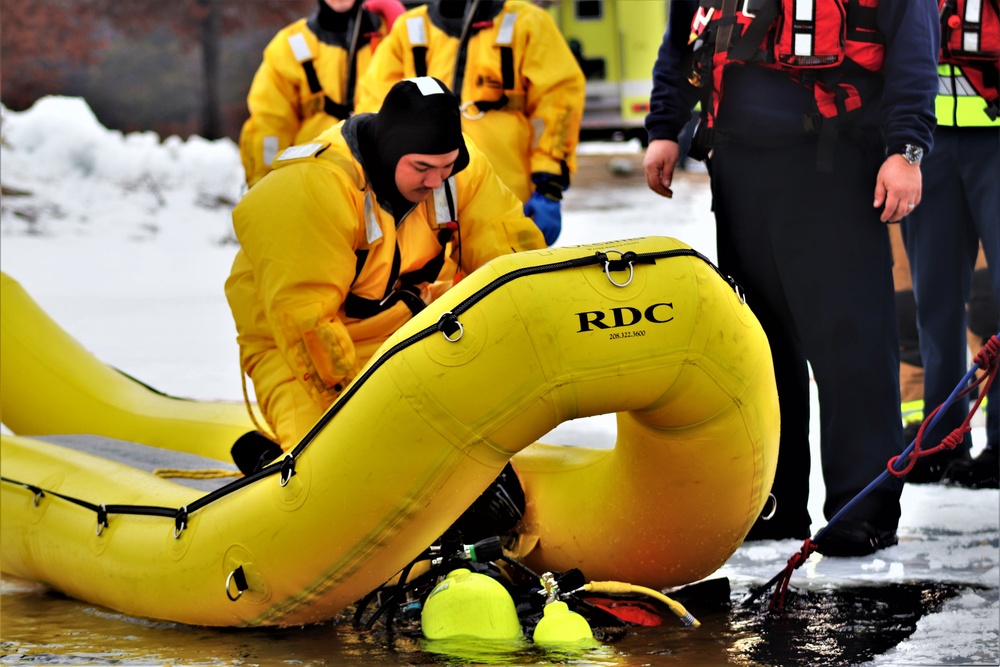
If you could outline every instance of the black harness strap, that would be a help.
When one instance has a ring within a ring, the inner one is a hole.
[[[351,113],[351,108],[346,105],[336,103],[323,93],[324,112],[327,114],[339,120],[343,120],[349,117]],[[315,94],[324,92],[320,83],[312,60],[302,61],[302,64],[311,92]]]
[[[311,92],[314,94],[324,92],[320,83],[312,60],[307,60],[302,62],[302,66],[305,72],[309,86]]]
[[[504,92],[498,100],[494,101],[478,101],[474,102],[475,107],[482,112],[503,109],[510,103],[506,91],[514,89],[514,72],[513,49],[509,46],[500,46],[501,58],[501,68]]]
[[[427,46],[414,46],[412,49],[414,60],[415,75],[418,77],[422,77],[427,76],[427,69],[426,60]]]
[[[454,66],[451,88],[460,97],[463,84],[467,58],[467,50],[469,40],[473,34],[477,33],[482,26],[472,22],[478,11],[479,0],[473,0],[466,9],[466,15],[462,30],[459,36],[459,45]],[[513,51],[510,46],[500,46],[502,85],[505,92],[514,88],[515,74]],[[413,55],[415,75],[419,77],[427,75],[427,66],[426,62],[427,46],[412,46],[411,50]],[[472,102],[482,112],[501,109],[508,105],[509,99],[504,91],[499,100],[491,101]],[[482,25],[489,25],[488,21]]]
[[[441,251],[420,268],[403,274],[399,273],[401,258],[398,244],[395,251],[393,267],[383,299],[368,299],[349,292],[344,303],[345,314],[349,317],[360,319],[366,319],[389,309],[402,300],[415,316],[427,306],[420,297],[420,290],[418,286],[422,283],[435,282],[445,263],[446,245],[452,234],[451,229],[444,229],[439,234],[439,239],[442,243]],[[363,265],[363,261],[360,256],[363,252],[367,257],[367,251],[358,251],[359,256],[358,273]]]
[[[393,290],[388,297],[382,300],[368,299],[350,293],[344,303],[345,314],[355,319],[367,319],[391,308],[401,301],[405,303],[414,316],[426,307],[417,290],[412,285],[405,285]]]
[[[327,113],[342,120],[347,118],[352,110],[357,76],[357,54],[360,43],[360,35],[364,9],[364,3],[359,1],[356,5],[356,10],[352,20],[350,45],[347,53],[348,69],[344,90],[344,105],[339,105],[347,111],[345,116],[337,116],[327,109]],[[324,105],[329,109],[329,105]]]
[[[508,90],[513,89],[514,83],[514,68],[513,49],[509,46],[503,46],[500,48],[501,54],[501,70],[503,85],[503,89]]]
[[[390,308],[400,301],[404,301],[414,315],[420,312],[426,305],[420,297],[419,284],[436,280],[444,265],[448,243],[454,234],[450,224],[438,231],[438,240],[441,245],[440,251],[420,268],[401,274],[401,253],[397,242],[394,253],[393,264],[382,299],[368,299],[349,292],[344,303],[345,314],[351,318],[366,319]],[[458,219],[454,196],[451,186],[446,181],[443,185],[450,218],[453,222]],[[359,276],[369,255],[369,249],[356,250],[356,267],[355,276],[352,286]],[[454,229],[458,230],[458,223],[454,222]]]
[[[453,78],[451,89],[457,96],[461,97],[467,56],[467,50],[468,42],[473,33],[472,24],[479,7],[480,0],[470,0],[466,6],[462,31],[459,37],[456,60],[454,67]]]
[[[422,267],[410,272],[401,275],[399,281],[403,286],[418,285],[426,282],[430,283],[435,281],[440,273],[445,261],[445,246],[440,251]]]
[[[390,275],[381,299],[370,299],[359,296],[350,291],[344,301],[344,310],[346,315],[351,318],[364,319],[371,317],[389,308],[401,299],[394,298],[393,291],[398,281],[401,262],[401,254],[397,243],[394,254]],[[368,255],[368,250],[357,251],[356,278],[360,274]]]
[[[736,14],[738,6],[738,0],[722,0],[718,31],[716,36],[715,53],[723,53],[728,51],[731,43],[733,31],[738,25]]]
[[[355,276],[351,284],[353,286],[360,274],[367,260],[370,251],[367,249],[360,249],[355,251],[356,257],[356,263]]]
[[[360,15],[354,18],[354,31],[348,54],[348,73],[345,85],[345,103],[338,103],[332,100],[324,91],[318,77],[313,60],[306,60],[301,63],[305,72],[310,91],[314,94],[323,93],[323,109],[326,114],[339,120],[344,120],[350,117],[353,110],[353,100],[357,74],[356,54],[358,42],[358,29],[360,25]]]
[[[750,62],[773,62],[773,56],[764,41],[774,21],[780,14],[779,3],[775,0],[765,4],[759,8],[756,15],[737,39],[731,42],[729,49],[729,56],[734,60]]]
[[[398,280],[401,266],[401,252],[397,242],[394,251],[393,263],[391,269],[390,276],[383,294],[383,299],[391,295],[391,293]]]
[[[329,115],[339,120],[344,120],[351,116],[351,111],[349,107],[345,105],[333,102],[329,97],[324,95],[324,112]]]

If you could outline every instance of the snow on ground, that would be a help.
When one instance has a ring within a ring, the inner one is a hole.
[[[241,193],[242,173],[236,146],[230,141],[161,139],[152,133],[123,135],[103,128],[81,99],[49,97],[21,114],[2,109],[0,268],[19,281],[55,320],[101,359],[168,394],[194,398],[242,400],[235,332],[222,289],[236,248],[228,214]],[[792,586],[819,589],[847,584],[919,581],[958,583],[969,587],[937,612],[921,619],[915,634],[872,664],[997,664],[1000,620],[1000,502],[997,491],[973,491],[935,486],[906,486],[898,545],[867,558],[825,559],[816,554],[793,576]],[[641,176],[639,147],[634,144],[583,145],[580,174],[565,199],[562,246],[660,234],[679,238],[714,259],[715,253],[707,177],[681,172],[674,181],[675,199],[665,200],[648,191]],[[799,544],[787,541],[747,543],[720,571],[737,588],[758,585],[777,573]],[[561,425],[546,441],[610,446],[614,437],[614,418],[607,416]],[[823,479],[813,470],[810,509],[815,522],[822,518]],[[976,416],[973,433],[978,449],[985,439],[982,417]]]

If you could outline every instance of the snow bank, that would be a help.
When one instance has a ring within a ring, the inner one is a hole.
[[[176,192],[204,208],[234,205],[240,194],[243,176],[238,150],[231,140],[208,141],[196,136],[185,141],[173,135],[162,141],[155,132],[125,134],[103,127],[83,99],[54,96],[39,99],[30,109],[19,113],[0,106],[3,153],[0,174],[5,196],[0,221],[2,233],[48,234],[68,228],[79,234],[92,232],[95,222],[123,223],[139,236],[154,234],[165,225],[157,213],[167,211]],[[146,220],[116,215],[117,204],[137,200]],[[225,236],[225,230],[215,229],[216,236]],[[95,221],[95,211],[102,213]]]

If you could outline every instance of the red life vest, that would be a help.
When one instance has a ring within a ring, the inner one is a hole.
[[[1000,59],[1000,11],[997,0],[979,0],[971,3],[966,0],[939,0],[939,7],[941,22],[941,43],[940,62],[961,67],[966,78],[979,95],[988,102],[987,113],[996,118],[1000,96],[1000,75],[997,70]]]
[[[858,89],[841,78],[848,73],[877,73],[881,71],[884,53],[884,41],[876,27],[876,0],[702,0],[693,21],[691,36],[695,54],[691,83],[708,88],[711,97],[703,107],[706,113],[706,125],[711,129],[723,91],[723,72],[728,65],[750,63],[786,72],[813,91],[819,115],[827,119],[841,119],[860,109],[864,101]]]

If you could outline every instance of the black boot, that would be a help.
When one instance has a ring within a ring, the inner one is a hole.
[[[844,519],[824,530],[817,541],[817,550],[823,555],[833,557],[851,557],[866,556],[884,548],[898,544],[896,529],[880,528],[864,520],[852,520]]]
[[[942,482],[952,485],[975,489],[995,489],[1000,488],[1000,457],[997,447],[984,449],[976,458],[969,460],[959,460],[951,463],[942,475]]]
[[[853,509],[819,532],[816,542],[817,550],[823,555],[833,557],[851,557],[866,556],[898,543],[897,528],[900,514],[899,495],[903,485],[896,480],[886,488],[875,491],[855,501]],[[828,518],[834,518],[849,500],[835,501],[829,498],[824,512]]]
[[[913,484],[925,484],[942,482],[946,470],[953,466],[970,465],[972,461],[969,450],[945,450],[932,455],[919,458],[915,463],[912,469],[906,476],[906,482]]]

